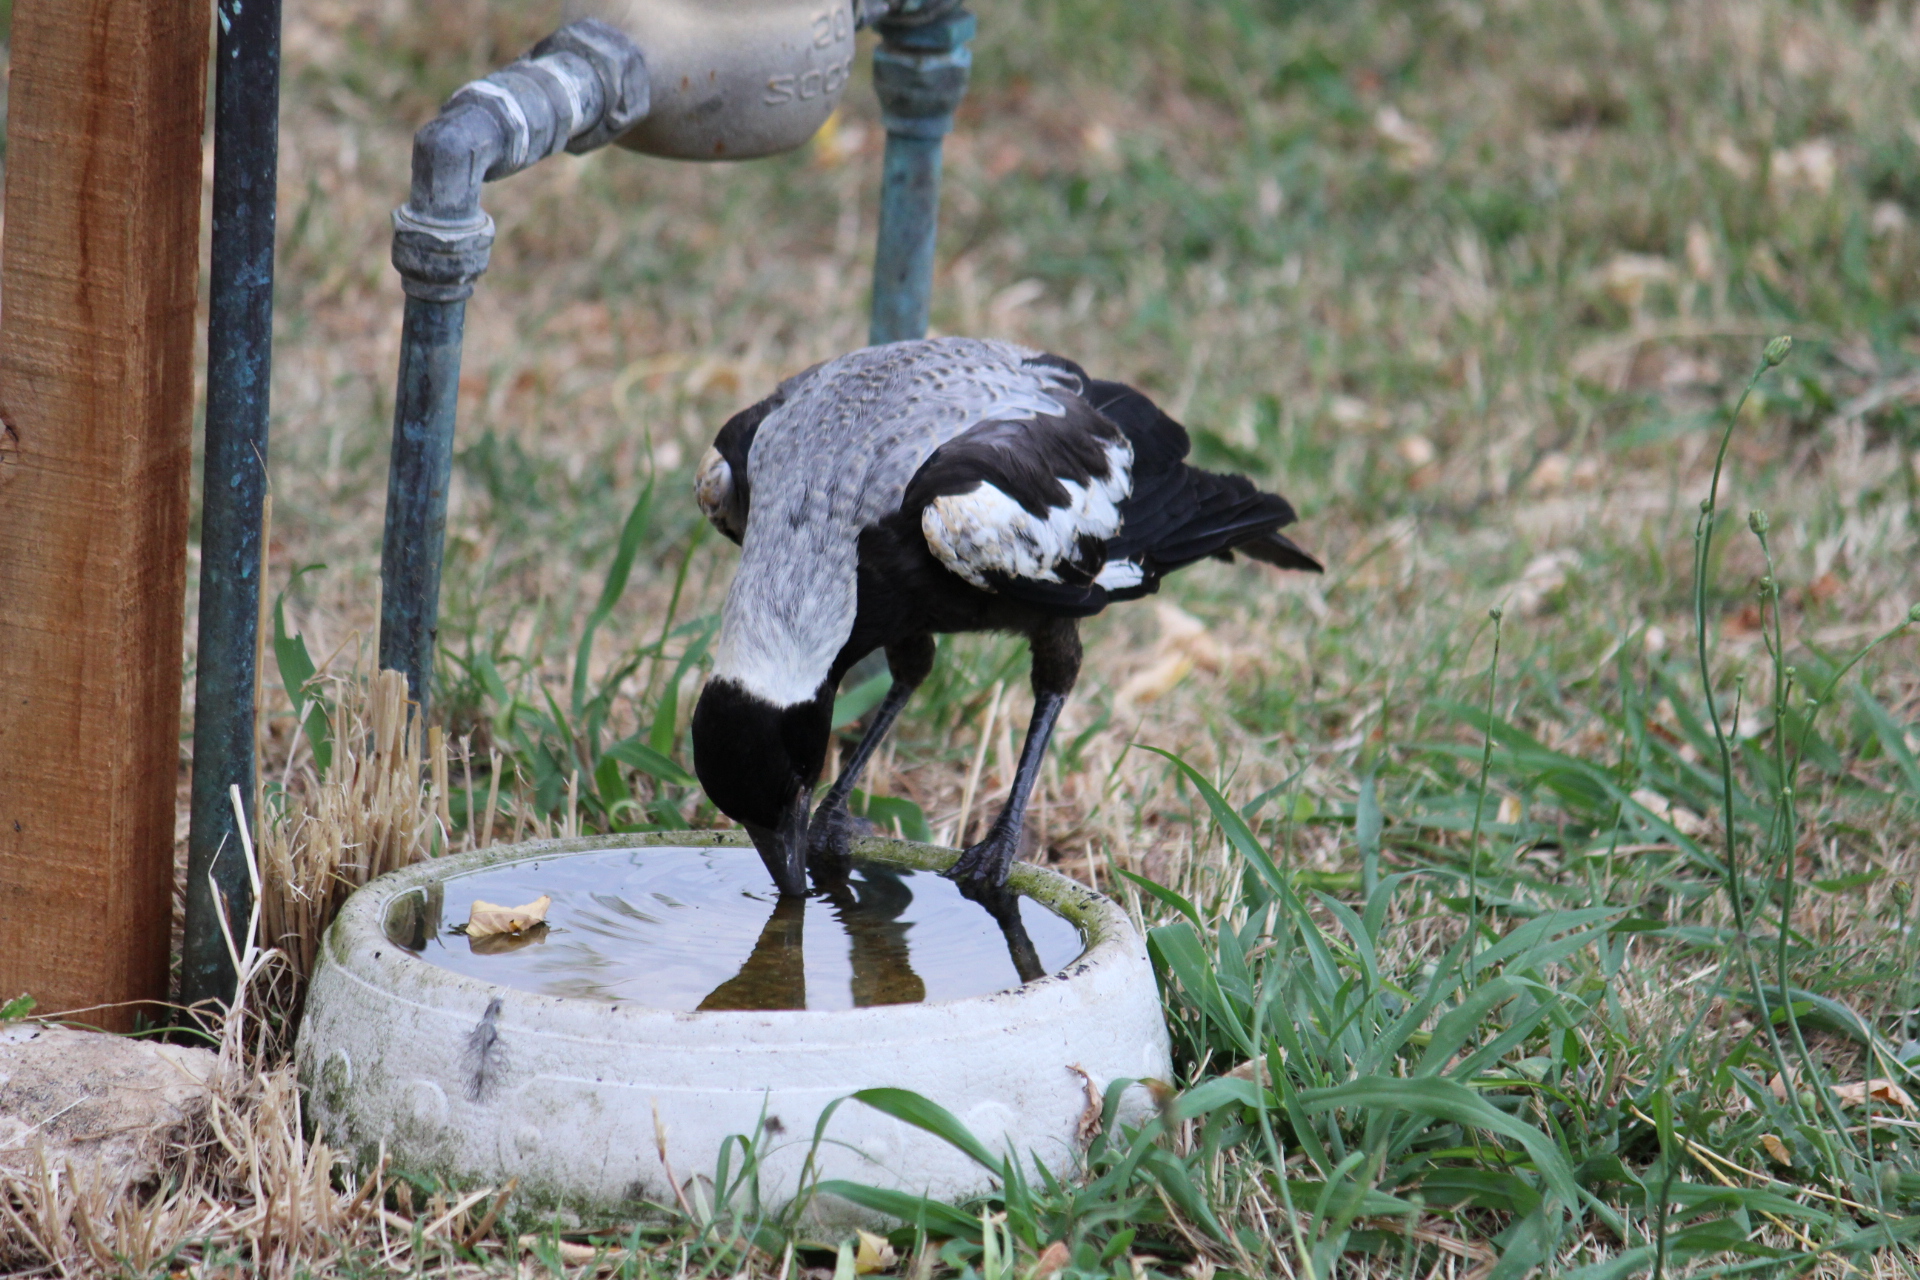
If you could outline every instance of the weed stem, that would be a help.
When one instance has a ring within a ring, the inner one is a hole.
[[[1503,609],[1496,607],[1489,611],[1494,630],[1493,651],[1488,673],[1486,715],[1483,736],[1483,753],[1477,787],[1474,820],[1468,846],[1469,870],[1469,894],[1468,945],[1465,960],[1466,977],[1469,987],[1473,983],[1480,930],[1480,906],[1478,898],[1478,853],[1492,754],[1492,732],[1502,629]]]

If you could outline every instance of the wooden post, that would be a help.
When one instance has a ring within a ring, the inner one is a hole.
[[[7,132],[4,248],[0,248],[0,994],[31,993],[44,1013],[107,1005],[78,1019],[118,1030],[162,1014],[131,1002],[166,999],[179,732],[203,116],[210,14],[206,0],[16,0]]]

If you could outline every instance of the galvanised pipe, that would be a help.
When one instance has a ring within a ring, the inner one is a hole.
[[[410,697],[426,712],[430,690],[466,300],[489,262],[495,224],[479,205],[482,184],[519,171],[565,148],[581,152],[603,144],[627,130],[647,113],[649,93],[645,59],[628,37],[603,23],[589,19],[563,28],[535,47],[530,56],[462,88],[415,138],[410,199],[394,213],[393,261],[406,293],[382,559],[380,666],[407,673]]]
[[[407,293],[382,563],[381,667],[406,672],[410,695],[424,714],[430,692],[465,303],[488,263],[494,223],[479,207],[482,184],[518,171],[562,149],[579,153],[611,142],[644,153],[687,159],[737,159],[791,149],[807,141],[835,106],[847,81],[856,26],[879,13],[950,8],[959,0],[860,0],[729,0],[602,0],[617,26],[589,18],[560,29],[521,60],[461,89],[416,137],[410,198],[394,215],[393,259]]]
[[[966,88],[972,58],[965,44],[975,33],[974,15],[956,7],[941,6],[941,12],[889,15],[874,24],[882,42],[874,51],[873,76],[887,131],[869,339],[874,345],[924,337],[929,319],[943,142]]]
[[[255,685],[271,363],[281,11],[279,0],[219,0],[215,82],[210,304],[202,526],[190,829],[180,1003],[232,1002],[236,978],[221,920],[223,913],[236,943],[243,939],[251,907],[251,889],[229,793],[233,787],[250,800],[254,791]]]
[[[379,650],[380,668],[406,672],[411,696],[425,712],[430,689],[453,442],[464,325],[465,299],[439,300],[410,295],[405,303],[382,557],[382,607]]]

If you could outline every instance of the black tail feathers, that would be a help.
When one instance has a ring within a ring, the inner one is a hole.
[[[1318,573],[1324,571],[1324,565],[1279,532],[1270,532],[1235,545],[1232,549],[1253,559],[1282,568]]]

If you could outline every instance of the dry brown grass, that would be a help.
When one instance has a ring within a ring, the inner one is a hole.
[[[348,895],[372,878],[452,847],[442,816],[446,802],[447,763],[443,736],[436,730],[425,753],[417,720],[411,715],[404,674],[382,671],[367,679],[358,672],[326,683],[335,690],[334,756],[324,778],[309,766],[294,777],[302,739],[296,738],[282,777],[281,808],[261,824],[262,942],[283,952],[295,984],[310,978],[322,933]]]

